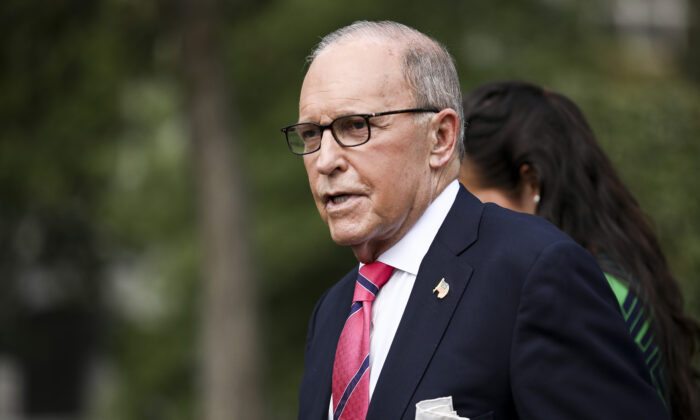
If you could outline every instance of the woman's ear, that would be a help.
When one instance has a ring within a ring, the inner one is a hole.
[[[519,199],[521,207],[531,214],[536,214],[538,205],[540,201],[540,191],[539,180],[536,172],[530,164],[526,163],[521,165],[519,171]]]

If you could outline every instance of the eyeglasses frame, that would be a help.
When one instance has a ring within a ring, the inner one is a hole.
[[[365,114],[350,114],[339,116],[326,125],[319,124],[314,122],[302,122],[286,126],[281,129],[285,136],[289,148],[292,153],[296,155],[304,155],[313,153],[321,149],[321,141],[319,141],[318,147],[311,151],[300,153],[294,152],[288,137],[288,131],[292,128],[300,125],[311,124],[319,128],[321,132],[321,139],[326,129],[330,129],[334,140],[342,147],[355,147],[367,143],[371,137],[371,126],[369,120],[370,118],[405,113],[419,113],[426,112],[437,113],[441,111],[433,107],[424,107],[420,108],[412,108]],[[366,140],[358,144],[348,145],[343,144],[338,138],[333,128],[333,124],[340,119],[347,118],[350,117],[361,117],[365,119],[368,131]]]

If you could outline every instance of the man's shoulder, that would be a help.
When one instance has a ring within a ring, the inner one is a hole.
[[[508,210],[494,204],[487,203],[484,207],[478,222],[477,238],[462,256],[472,266],[482,268],[486,265],[496,265],[502,268],[529,267],[547,250],[554,253],[567,260],[572,258],[592,261],[592,257],[576,242],[548,221],[541,217]],[[570,249],[565,254],[561,254],[561,249]]]
[[[568,236],[547,220],[541,217],[509,210],[492,203],[483,203],[462,187],[456,200],[441,228],[436,239],[458,254],[461,254],[464,250],[485,247],[492,250],[496,248],[504,251],[519,252],[525,249],[541,249],[554,242],[565,242],[575,244]]]
[[[480,236],[492,236],[497,238],[504,237],[510,240],[517,240],[526,242],[533,246],[538,245],[545,246],[551,243],[560,241],[573,242],[573,240],[549,221],[539,216],[512,211],[491,203],[486,203],[484,209],[479,228]]]

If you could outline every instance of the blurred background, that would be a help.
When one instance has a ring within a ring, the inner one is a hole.
[[[351,251],[334,245],[312,202],[301,159],[289,153],[279,128],[295,121],[306,56],[324,34],[359,19],[392,19],[412,26],[440,40],[455,55],[464,91],[490,80],[517,79],[539,83],[571,97],[583,109],[607,153],[648,214],[654,219],[666,256],[683,289],[688,313],[700,318],[700,177],[697,173],[700,142],[700,8],[689,0],[433,0],[429,2],[398,0],[335,2],[318,0],[3,0],[0,4],[0,392],[1,420],[157,420],[294,419],[308,317],[320,294],[356,263]]]

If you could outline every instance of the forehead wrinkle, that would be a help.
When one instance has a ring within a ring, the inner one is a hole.
[[[325,124],[340,116],[349,114],[383,112],[397,106],[411,106],[404,99],[412,101],[414,96],[411,92],[403,74],[400,57],[403,50],[402,45],[384,40],[364,40],[359,42],[360,45],[342,42],[330,46],[320,53],[311,64],[307,76],[312,72],[314,80],[312,90],[306,90],[308,79],[303,84],[299,111],[300,121],[315,121]],[[353,48],[361,50],[372,50],[387,57],[388,61],[383,68],[371,69],[363,69],[359,72],[342,72],[342,79],[333,74],[327,74],[323,70],[330,55],[337,54],[345,48]],[[349,85],[355,85],[360,89],[354,92],[345,88]],[[372,85],[366,85],[372,77],[376,78]]]
[[[326,123],[325,119],[329,122],[334,119],[346,115],[371,113],[376,111],[367,109],[366,105],[362,105],[363,99],[359,97],[349,97],[338,99],[341,103],[336,106],[329,105],[329,102],[321,101],[307,101],[303,108],[300,107],[299,117],[299,122],[311,122]],[[314,122],[312,117],[307,117],[307,114],[317,118],[319,120]]]

